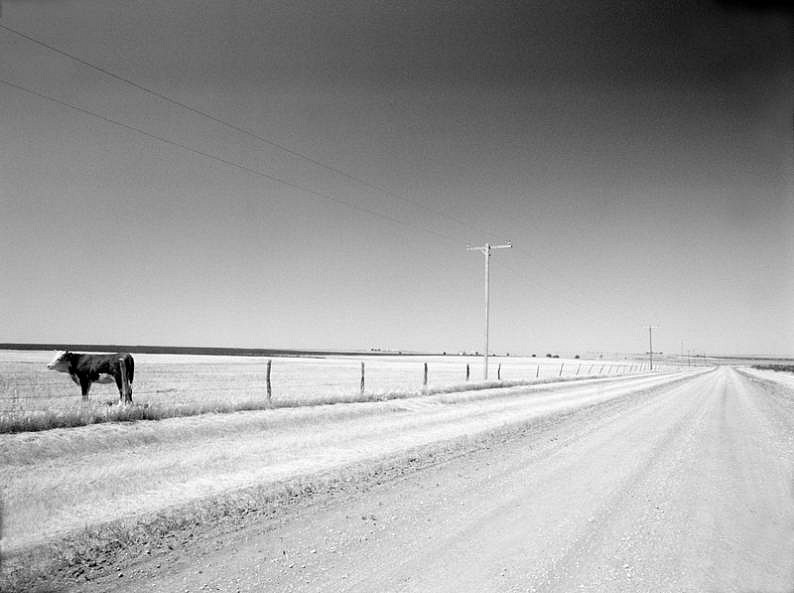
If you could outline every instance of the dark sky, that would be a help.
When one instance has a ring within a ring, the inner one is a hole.
[[[450,350],[481,348],[482,257],[465,251],[466,244],[511,239],[516,247],[493,256],[493,347],[499,351],[644,351],[642,324],[656,323],[662,349],[738,353],[794,354],[792,111],[792,25],[789,11],[751,10],[716,2],[278,2],[246,3],[51,1],[4,1],[1,24],[294,151],[287,153],[116,80],[0,28],[0,79],[224,160],[225,164],[0,83],[0,254],[0,341],[73,341],[283,347],[371,347]],[[290,182],[289,186],[246,172],[229,162]],[[86,308],[103,322],[84,324]]]

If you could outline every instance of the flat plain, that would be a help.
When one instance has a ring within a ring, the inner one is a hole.
[[[113,384],[93,384],[87,403],[81,400],[79,387],[65,374],[46,369],[54,353],[45,351],[0,351],[0,433],[128,419],[164,418],[212,412],[226,412],[338,402],[365,401],[409,396],[428,392],[482,387],[482,358],[470,356],[376,356],[278,357],[270,359],[242,356],[175,355],[135,354],[136,369],[133,387],[134,407],[124,410],[112,405],[118,401],[118,392]],[[526,383],[592,376],[619,375],[637,371],[643,362],[627,359],[612,361],[509,357],[492,357],[489,377],[492,382]],[[267,400],[267,361],[271,363],[272,401]],[[365,392],[361,392],[361,364],[365,365]],[[426,386],[423,381],[425,364],[428,369]],[[465,379],[468,364],[470,377]]]
[[[354,401],[345,398],[358,392],[360,359],[283,359],[283,368],[339,386],[337,404],[322,404],[322,386],[309,394],[309,405],[134,422],[118,422],[0,435],[0,480],[3,484],[3,591],[171,591],[328,590],[349,591],[570,591],[666,590],[669,582],[678,590],[792,591],[794,580],[794,402],[794,387],[788,374],[745,368],[672,368],[634,374],[628,362],[517,359],[502,362],[502,372],[541,374],[533,384],[454,384],[465,367],[456,356],[428,360],[438,370],[436,392],[422,393],[423,360],[374,358],[364,363],[380,371],[384,390],[401,388],[403,397]],[[178,387],[193,371],[215,376],[203,397],[224,381],[258,387],[262,360],[139,356],[141,398],[153,390],[153,378],[175,373],[167,397],[200,392],[201,380]],[[13,369],[40,366],[43,352]],[[57,380],[59,390],[69,377],[46,371]],[[612,372],[586,375],[590,366]],[[50,398],[79,398],[70,391]],[[570,364],[574,376],[559,375]],[[99,397],[115,398],[109,389]]]

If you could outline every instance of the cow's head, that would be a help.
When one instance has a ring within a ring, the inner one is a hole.
[[[67,351],[57,352],[54,358],[47,366],[48,369],[54,370],[62,372],[68,372],[71,361],[70,356],[71,352]]]

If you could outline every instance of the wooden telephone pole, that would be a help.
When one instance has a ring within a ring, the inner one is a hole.
[[[653,356],[652,335],[652,329],[658,329],[658,326],[648,325],[649,339],[649,358],[650,370],[653,371]]]
[[[504,244],[494,245],[487,243],[485,245],[476,247],[467,246],[467,250],[472,251],[479,251],[484,254],[485,262],[485,330],[484,359],[484,380],[488,379],[489,334],[489,262],[492,249],[504,249],[512,247],[512,243],[508,241]]]

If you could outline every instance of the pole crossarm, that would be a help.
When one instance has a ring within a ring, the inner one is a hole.
[[[487,243],[481,246],[467,246],[467,251],[479,251],[484,255],[485,263],[485,333],[484,356],[484,380],[488,379],[489,334],[489,264],[491,253],[493,249],[506,249],[512,247],[512,243],[508,240],[506,243],[494,245],[495,244]]]
[[[479,251],[486,255],[490,253],[491,250],[496,249],[501,249],[512,248],[512,243],[509,241],[504,244],[495,245],[493,244],[487,243],[481,246],[467,246],[467,251]]]

